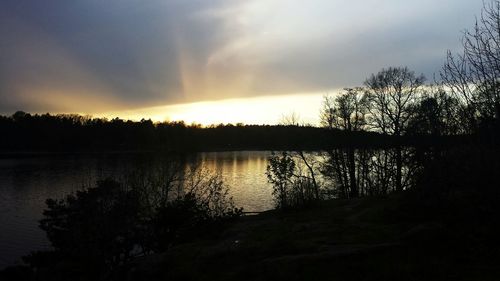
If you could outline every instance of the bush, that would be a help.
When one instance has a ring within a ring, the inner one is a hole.
[[[306,205],[316,199],[316,186],[311,178],[302,174],[293,157],[288,152],[284,151],[279,155],[273,152],[272,152],[268,159],[269,163],[266,169],[266,173],[268,180],[273,186],[273,195],[276,208],[281,209]]]
[[[102,280],[119,279],[119,275],[134,258],[157,252],[166,251],[171,245],[193,233],[199,233],[200,228],[213,223],[241,215],[242,209],[236,208],[228,193],[227,187],[223,184],[220,174],[214,174],[204,169],[192,169],[179,184],[185,188],[168,200],[158,200],[156,205],[152,205],[140,188],[108,179],[97,182],[96,187],[80,191],[61,200],[48,199],[44,216],[39,225],[46,232],[54,250],[34,252],[23,259],[35,270],[37,280]]]

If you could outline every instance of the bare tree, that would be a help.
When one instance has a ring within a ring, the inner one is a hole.
[[[316,171],[317,161],[315,155],[309,153],[305,153],[302,149],[297,148],[290,153],[296,163],[298,167],[305,166],[307,172],[296,176],[307,180],[311,182],[313,186],[315,191],[315,195],[316,199],[320,199],[320,185],[317,180]],[[280,125],[287,126],[306,126],[304,123],[300,121],[300,117],[297,113],[292,111],[291,113],[283,115],[281,119]]]
[[[285,126],[299,126],[304,125],[301,121],[300,115],[297,112],[293,111],[292,111],[287,114],[283,114],[281,117],[279,124]]]
[[[396,147],[396,172],[395,174],[396,190],[403,190],[403,181],[402,177],[403,163],[402,149],[399,143],[399,137],[406,133],[407,128],[413,113],[414,106],[418,95],[423,89],[425,78],[422,74],[418,76],[406,67],[391,67],[387,69],[383,69],[376,74],[372,74],[365,82],[366,90],[366,97],[369,103],[368,109],[369,113],[369,125],[375,130],[385,134],[391,135],[397,138],[398,143]]]
[[[329,96],[325,96],[323,102],[323,108],[321,114],[321,123],[325,128],[332,129],[339,129],[350,132],[362,130],[366,124],[365,118],[367,107],[367,100],[363,94],[362,88],[346,88],[335,97]],[[331,175],[335,175],[336,181],[341,187],[341,191],[342,197],[359,197],[359,192],[358,181],[356,175],[355,148],[349,145],[344,149],[335,149],[328,152],[328,163],[323,166],[323,172]]]
[[[362,94],[364,89],[358,87],[356,88],[346,88],[335,97],[326,95],[323,100],[323,106],[320,118],[322,126],[330,129],[334,128],[349,131],[360,131],[366,124],[366,118],[365,120],[367,100]]]
[[[455,55],[448,51],[446,61],[440,76],[447,87],[462,100],[468,117],[472,120],[476,120],[478,117],[488,119],[499,117],[500,111],[500,9],[500,1],[495,0],[489,4],[484,4],[483,9],[472,30],[466,30],[463,35],[462,39],[463,53]]]

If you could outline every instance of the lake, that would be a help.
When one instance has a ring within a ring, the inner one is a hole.
[[[50,245],[43,231],[38,228],[38,222],[42,217],[46,198],[61,198],[86,186],[91,186],[96,180],[108,177],[120,178],[140,165],[156,157],[155,155],[133,154],[94,154],[92,155],[58,155],[15,158],[0,158],[0,221],[2,225],[0,233],[0,269],[20,262],[20,257],[27,254],[32,250],[47,249]],[[229,187],[236,206],[243,207],[244,211],[255,212],[268,210],[273,207],[272,188],[268,182],[265,174],[269,152],[263,151],[239,151],[237,152],[213,152],[199,153],[191,157],[190,163],[198,163],[210,169],[220,171],[225,182]]]

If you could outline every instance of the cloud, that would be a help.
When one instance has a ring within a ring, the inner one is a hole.
[[[0,97],[3,101],[1,111],[18,107],[36,110],[44,92],[66,92],[68,96],[82,101],[88,96],[100,96],[112,102],[108,107],[133,107],[178,101],[191,98],[183,75],[197,76],[204,59],[217,45],[213,35],[220,24],[214,20],[202,26],[192,14],[207,8],[203,1],[152,1],[145,3],[141,1],[83,1],[71,3],[64,1],[41,2],[37,1],[6,1],[1,4],[1,34],[2,39],[0,57],[2,62],[0,69]],[[42,110],[63,110],[64,106],[47,96]],[[86,111],[93,111],[93,108],[81,108]],[[190,61],[197,63],[190,66]]]
[[[365,77],[383,67],[395,65],[406,65],[429,76],[440,68],[446,49],[459,49],[459,30],[472,26],[474,14],[478,14],[482,4],[471,1],[444,0],[439,2],[428,0],[419,1],[375,0],[358,1],[334,0],[301,1],[267,0],[238,1],[234,0],[205,1],[201,0],[154,0],[148,1],[128,0],[48,1],[6,0],[0,3],[0,113],[11,113],[16,110],[92,113],[217,99],[328,91],[333,89],[361,84]]]

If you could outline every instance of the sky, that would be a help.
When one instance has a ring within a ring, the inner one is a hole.
[[[296,111],[306,122],[315,123],[323,94],[333,94],[343,87],[360,86],[370,74],[391,66],[405,66],[432,79],[441,68],[447,50],[459,51],[462,31],[471,27],[483,4],[482,0],[428,0],[412,1],[390,0],[150,0],[53,0],[49,1],[1,0],[0,8],[0,114],[9,115],[18,110],[36,113],[75,113],[136,119],[173,120],[202,123],[239,122],[259,124],[279,122],[279,117]]]

